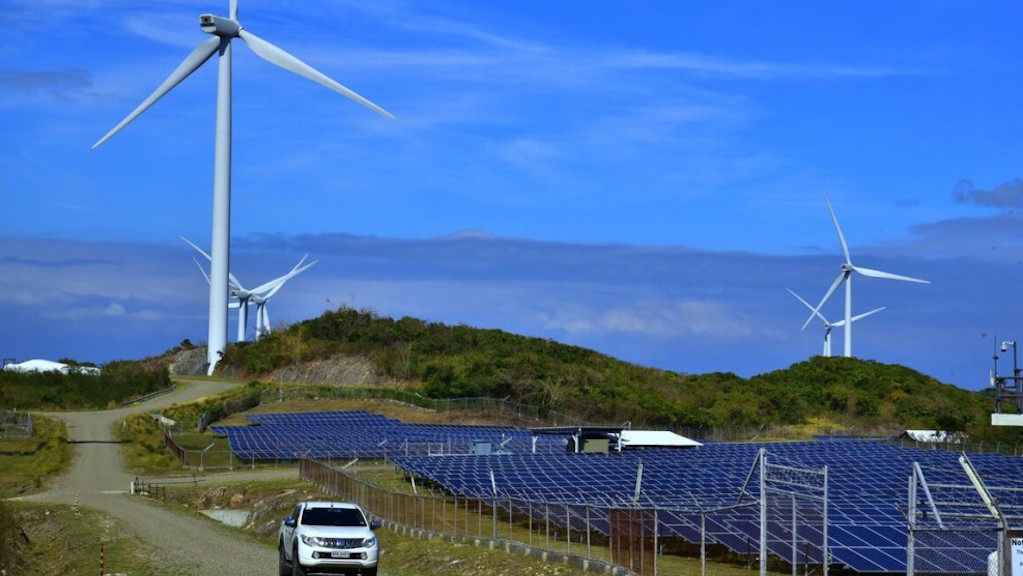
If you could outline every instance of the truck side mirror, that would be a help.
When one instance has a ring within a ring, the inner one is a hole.
[[[295,519],[291,517],[289,517],[284,519],[284,525],[291,528],[295,527],[296,523]]]
[[[382,523],[383,522],[379,519],[373,519],[370,524],[370,528],[371,530],[375,530],[381,527]]]

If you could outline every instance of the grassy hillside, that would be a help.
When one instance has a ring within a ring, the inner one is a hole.
[[[172,386],[169,372],[165,366],[156,366],[142,362],[120,361],[106,364],[99,375],[92,375],[76,372],[65,374],[56,371],[23,373],[11,371],[0,371],[0,410],[13,408],[57,410],[78,409],[98,409],[111,408],[121,403]]]
[[[990,396],[946,385],[906,367],[840,357],[816,357],[784,369],[746,379],[730,373],[684,374],[636,366],[587,349],[500,331],[433,323],[407,317],[395,319],[344,307],[271,334],[257,342],[229,346],[221,366],[252,379],[268,378],[282,368],[342,356],[370,359],[382,379],[393,380],[427,397],[505,397],[599,422],[631,422],[638,425],[666,427],[734,427],[793,424],[822,419],[847,426],[963,430],[980,439],[1008,441],[1012,431],[992,429],[988,424],[992,403]]]

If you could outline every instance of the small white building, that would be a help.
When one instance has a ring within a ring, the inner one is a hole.
[[[687,448],[697,447],[702,445],[701,443],[686,437],[667,431],[639,430],[623,430],[620,435],[620,442],[622,449],[649,447],[649,448],[658,447]]]
[[[533,439],[532,452],[536,452],[536,442],[539,435],[567,436],[566,448],[569,453],[605,453],[630,449],[655,448],[693,448],[701,446],[701,443],[669,431],[632,430],[619,426],[564,426],[560,427],[530,428]]]
[[[34,359],[19,363],[10,363],[3,366],[3,370],[7,371],[27,373],[28,372],[48,372],[55,371],[63,374],[67,374],[73,371],[84,374],[93,375],[100,375],[100,369],[96,367],[78,366],[73,367],[63,363],[39,359]]]
[[[916,430],[908,429],[902,435],[918,443],[939,443],[960,444],[966,441],[966,432],[955,432],[936,430]]]

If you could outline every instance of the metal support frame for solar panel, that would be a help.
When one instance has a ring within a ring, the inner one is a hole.
[[[708,509],[703,507],[698,498],[690,492],[689,497],[693,500],[695,508],[699,511],[700,519],[699,531],[700,537],[700,552],[701,576],[706,576],[706,552],[707,536],[706,519],[707,515],[712,514],[753,507],[758,505],[758,502],[741,503],[731,506],[727,506]]]
[[[987,546],[994,543],[997,575],[1004,576],[1008,574],[1006,562],[1006,542],[1010,529],[1010,521],[1019,523],[1023,521],[1023,489],[1006,486],[989,487],[965,453],[957,459],[966,477],[958,476],[962,483],[938,482],[929,481],[921,465],[914,461],[909,479],[906,519],[908,532],[906,566],[908,576],[913,576],[923,573],[982,573],[988,570]],[[946,547],[921,545],[920,534],[939,534],[941,540],[952,544]],[[933,550],[934,558],[927,558],[928,565],[921,567],[921,549]],[[938,565],[935,559],[941,556],[949,564]],[[939,470],[939,474],[949,475],[949,471]]]
[[[790,561],[792,565],[792,576],[797,576],[798,560],[798,539],[796,499],[806,499],[820,503],[822,522],[821,564],[823,576],[828,576],[830,562],[828,536],[828,466],[818,469],[811,469],[768,463],[768,451],[762,448],[758,452],[757,456],[742,487],[737,505],[746,496],[757,499],[760,505],[760,575],[765,576],[767,572],[768,538],[768,494],[791,496],[792,502],[792,543]],[[755,476],[759,479],[759,497],[755,497],[748,489]]]

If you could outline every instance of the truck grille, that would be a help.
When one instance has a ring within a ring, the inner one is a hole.
[[[364,547],[362,538],[353,539],[335,538],[326,538],[324,541],[324,547],[338,549],[347,549]]]

